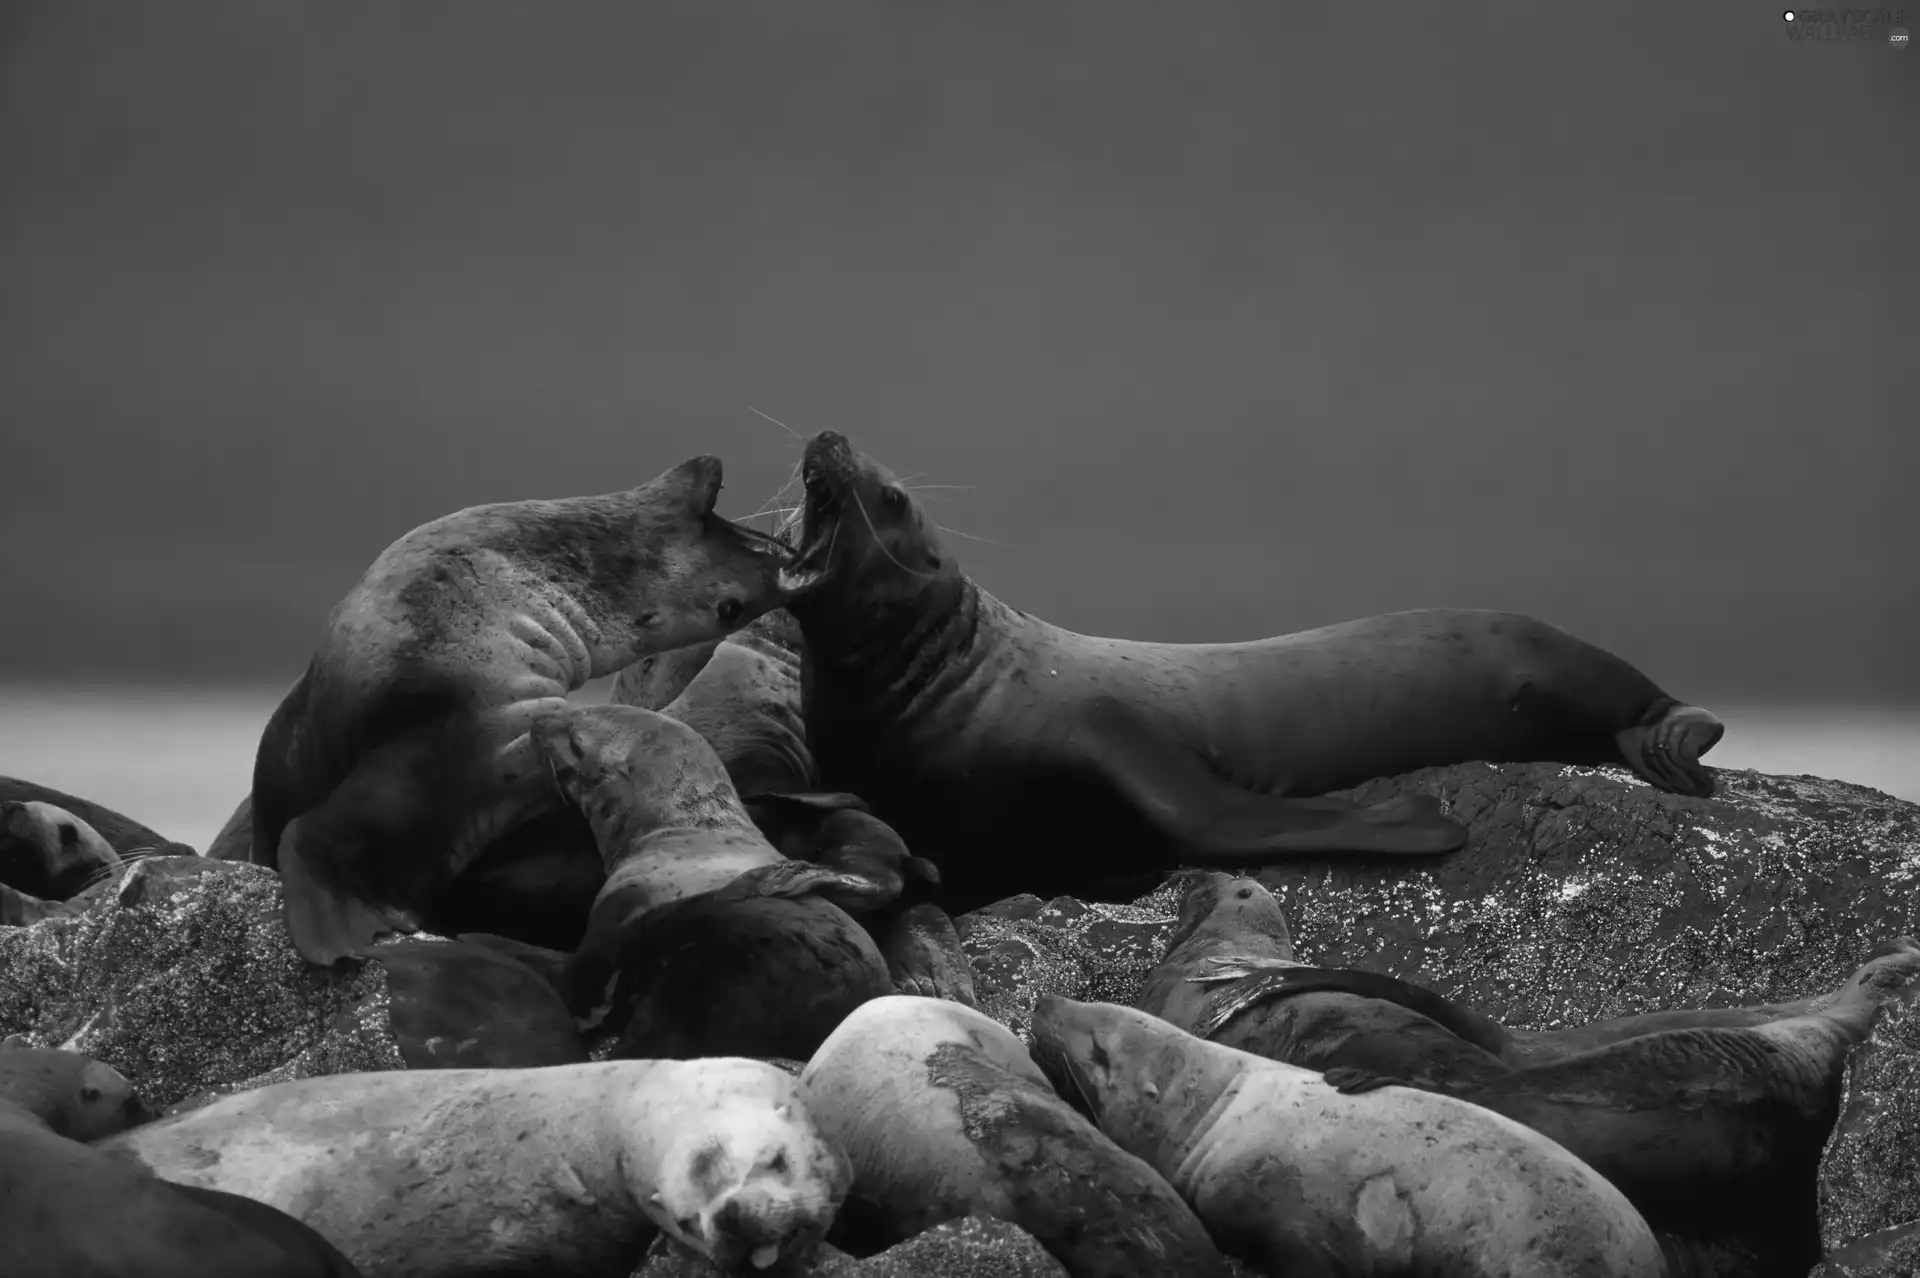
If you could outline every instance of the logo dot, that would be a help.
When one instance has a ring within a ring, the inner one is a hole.
[[[1795,11],[1789,10],[1784,12],[1784,20],[1790,23],[1795,20]]]

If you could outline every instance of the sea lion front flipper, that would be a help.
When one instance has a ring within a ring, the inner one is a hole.
[[[307,961],[328,968],[391,933],[418,931],[418,924],[408,913],[394,906],[375,904],[339,884],[323,867],[340,854],[324,846],[303,816],[288,823],[283,832],[278,855],[286,927],[293,945]]]
[[[1411,1087],[1415,1085],[1398,1078],[1355,1067],[1336,1066],[1323,1072],[1324,1081],[1342,1095],[1360,1094],[1388,1086]]]
[[[897,993],[944,999],[979,1009],[970,965],[950,916],[936,904],[923,902],[893,914],[874,929],[873,938],[886,963],[894,987]]]
[[[1429,855],[1456,850],[1467,841],[1466,827],[1442,815],[1439,800],[1424,794],[1404,794],[1364,808],[1328,798],[1296,799],[1256,793],[1235,785],[1211,771],[1196,752],[1133,707],[1113,696],[1098,696],[1080,706],[1069,727],[1071,754],[1077,763],[1097,770],[1148,818],[1199,862],[1245,862],[1279,854],[1347,852]]]
[[[1616,732],[1615,741],[1627,766],[1644,780],[1658,788],[1683,795],[1706,797],[1715,793],[1713,770],[1699,761],[1724,735],[1724,724],[1710,712],[1702,708],[1674,702],[1655,703],[1641,723]]]

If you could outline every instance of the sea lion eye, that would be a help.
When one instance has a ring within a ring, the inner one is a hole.
[[[1236,892],[1236,898],[1243,900],[1250,899],[1252,895],[1252,889],[1249,887],[1243,887]]]
[[[719,621],[725,625],[732,625],[739,619],[743,612],[743,605],[740,600],[733,598],[728,598],[721,601],[717,609]]]
[[[90,1086],[83,1086],[80,1092],[80,1098],[83,1103],[88,1104],[96,1103],[102,1098],[102,1093],[98,1088]]]
[[[883,510],[890,515],[901,515],[907,508],[907,498],[905,492],[898,487],[890,486],[881,490],[881,502]]]

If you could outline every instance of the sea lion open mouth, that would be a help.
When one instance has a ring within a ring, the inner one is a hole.
[[[830,576],[842,505],[842,493],[848,489],[853,456],[845,438],[832,432],[822,432],[809,442],[801,471],[804,490],[799,541],[788,564],[779,573],[779,587],[790,595],[804,593],[820,585]]]

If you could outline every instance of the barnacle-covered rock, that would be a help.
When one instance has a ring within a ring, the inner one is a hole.
[[[1821,1264],[1812,1271],[1810,1278],[1911,1278],[1920,1273],[1920,1219],[1903,1225],[1879,1231],[1826,1256]]]
[[[1883,1005],[1870,1040],[1855,1051],[1848,1065],[1842,1111],[1827,1145],[1821,1165],[1820,1206],[1823,1246],[1832,1252],[1892,1228],[1920,1220],[1920,982],[1912,983]],[[1920,1235],[1906,1245],[1912,1264],[1903,1273],[1920,1274]]]
[[[137,859],[115,880],[89,893],[84,910],[0,931],[0,1034],[22,1033],[33,1044],[82,1050],[120,1069],[155,1107],[186,1107],[227,1092],[321,1074],[442,1065],[537,1065],[585,1059],[569,1015],[540,977],[502,955],[433,938],[412,938],[378,948],[382,957],[326,972],[303,962],[284,933],[278,875],[264,867],[182,855]]]

